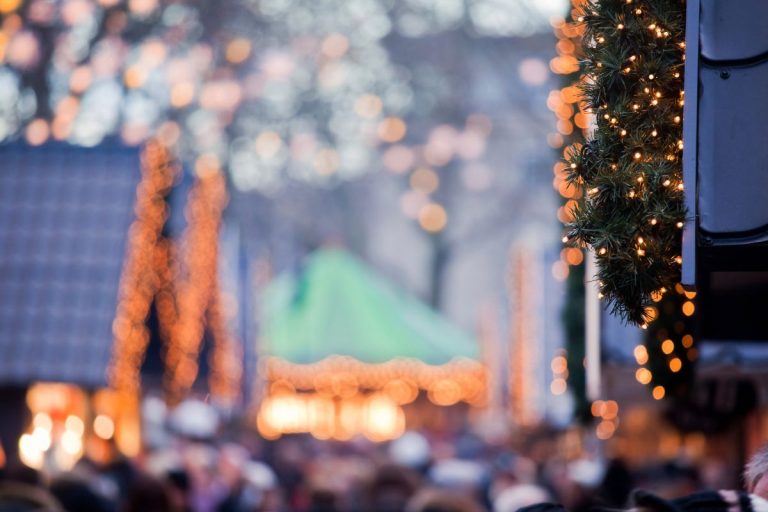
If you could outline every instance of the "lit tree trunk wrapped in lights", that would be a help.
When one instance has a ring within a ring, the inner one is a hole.
[[[568,163],[568,181],[583,187],[586,193],[574,211],[574,220],[568,225],[567,242],[592,246],[597,256],[600,292],[615,312],[631,322],[645,326],[650,319],[652,295],[665,294],[680,280],[681,230],[685,216],[681,165],[682,147],[683,77],[685,4],[680,0],[602,0],[584,6],[581,20],[585,25],[584,48],[586,81],[583,86],[584,100],[596,117],[595,131],[583,146],[572,146]]]

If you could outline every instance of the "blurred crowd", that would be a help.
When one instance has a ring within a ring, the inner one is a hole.
[[[386,512],[472,512],[479,511],[511,512],[540,502],[557,502],[569,511],[579,512],[598,507],[622,508],[628,505],[630,493],[636,487],[651,489],[658,495],[669,498],[686,495],[705,488],[718,488],[723,468],[695,466],[672,462],[655,465],[642,471],[630,470],[621,459],[582,459],[568,460],[531,444],[526,453],[503,445],[485,442],[471,433],[448,436],[408,431],[403,437],[382,445],[359,439],[346,442],[319,441],[307,436],[289,436],[268,443],[247,432],[229,438],[238,442],[177,438],[130,460],[115,454],[109,462],[97,463],[85,456],[70,471],[42,473],[23,467],[5,467],[0,484],[0,511],[135,512],[249,512],[261,511],[334,512],[359,511]]]

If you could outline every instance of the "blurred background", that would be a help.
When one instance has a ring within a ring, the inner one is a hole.
[[[671,400],[701,354],[685,339],[676,363],[656,368],[642,331],[624,326],[595,307],[585,316],[585,257],[581,249],[561,247],[562,226],[580,192],[563,184],[563,150],[590,126],[573,87],[580,28],[567,23],[579,1],[544,0],[0,0],[0,458],[9,494],[26,492],[68,510],[401,510],[512,510],[539,501],[558,501],[577,511],[596,503],[620,508],[637,484],[671,497],[705,487],[737,487],[743,459],[762,438],[758,350],[751,366],[709,354],[718,367],[687,408]],[[680,289],[682,320],[694,314],[693,298]]]

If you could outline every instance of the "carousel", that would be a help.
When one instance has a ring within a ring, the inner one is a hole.
[[[456,407],[467,409],[483,405],[486,398],[486,370],[480,359],[480,351],[476,340],[467,335],[425,304],[377,276],[359,260],[341,249],[322,249],[312,255],[300,273],[279,276],[270,284],[264,295],[260,367],[264,393],[257,415],[258,431],[267,439],[293,433],[308,433],[319,439],[348,440],[360,434],[373,441],[384,441],[396,438],[434,412],[435,408]]]

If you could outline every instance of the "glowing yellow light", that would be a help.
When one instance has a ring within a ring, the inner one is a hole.
[[[378,134],[381,140],[391,143],[397,142],[405,136],[407,129],[405,122],[401,119],[397,117],[388,117],[381,121],[378,127]]]
[[[570,265],[578,265],[582,263],[583,259],[583,254],[581,250],[577,248],[568,248],[564,249],[565,255],[565,261]]]
[[[695,307],[694,303],[690,301],[687,301],[683,303],[682,307],[682,311],[685,316],[691,316],[693,315],[695,311]]]
[[[78,455],[81,451],[83,446],[82,443],[82,437],[78,435],[73,431],[67,430],[62,435],[60,439],[61,446],[65,453],[74,456]]]
[[[676,225],[679,228],[683,228],[684,224],[683,222],[677,222]]]
[[[554,373],[559,374],[564,373],[567,369],[567,359],[563,356],[557,356],[552,359],[551,364],[551,369]]]
[[[605,440],[609,439],[614,435],[616,428],[615,424],[611,421],[603,420],[597,425],[596,430],[596,437],[601,440]]]
[[[364,417],[365,419],[363,432],[366,437],[373,441],[383,441],[399,437],[404,432],[405,426],[405,417],[402,409],[384,394],[377,393],[373,395],[367,400]]]
[[[69,431],[73,432],[76,436],[82,436],[84,433],[84,425],[83,421],[80,417],[73,415],[69,415],[65,421],[65,428]]]
[[[657,219],[653,218],[650,221],[651,225],[656,225],[658,223]]]
[[[431,385],[428,391],[428,397],[434,404],[442,406],[449,406],[459,402],[461,398],[461,389],[458,383],[451,379],[446,378],[438,380]]]
[[[653,80],[655,77],[655,75],[653,74],[649,74],[648,76],[649,80]]]
[[[245,38],[237,38],[231,41],[230,41],[226,48],[226,59],[233,64],[239,64],[245,61],[251,55],[251,42]]]
[[[22,0],[0,0],[0,14],[7,14],[12,12],[16,10],[21,4]]]
[[[608,400],[604,402],[602,414],[603,419],[608,420],[612,420],[618,416],[619,406],[617,402],[613,400]]]
[[[25,465],[34,469],[41,469],[44,462],[44,454],[31,434],[23,434],[19,439],[18,445],[19,449],[19,455],[21,460]]]
[[[604,255],[607,254],[607,249],[603,247],[601,248],[600,248],[598,252],[600,255]]]
[[[644,368],[640,368],[635,372],[635,377],[638,382],[644,385],[646,385],[651,382],[652,378],[652,374],[649,369]]]
[[[429,203],[424,205],[419,212],[419,223],[424,230],[433,233],[441,231],[447,223],[447,214],[444,208],[440,205],[436,203]]]
[[[641,249],[637,249],[637,252],[638,256],[645,256],[646,253],[645,250]]]
[[[50,448],[52,439],[51,438],[51,431],[40,427],[36,427],[33,431],[31,435],[35,444],[37,449],[41,451],[46,451]]]
[[[640,159],[642,156],[643,155],[639,152],[635,152],[633,156],[634,156],[634,159]]]
[[[195,89],[194,85],[189,82],[181,82],[176,84],[171,88],[170,97],[170,103],[175,108],[180,108],[186,106],[194,99]]]
[[[101,438],[107,440],[111,439],[114,435],[115,430],[115,426],[113,420],[109,417],[105,415],[99,415],[94,419],[93,426],[93,430],[96,435]]]
[[[624,129],[622,129],[620,133],[622,137],[627,135],[627,131]]]
[[[129,88],[136,88],[141,86],[145,81],[147,77],[147,71],[143,68],[137,64],[131,66],[126,69],[124,73],[123,78],[125,85]]]
[[[624,25],[620,23],[620,24],[617,25],[617,29],[620,30],[624,29]]]
[[[659,385],[660,386],[655,386],[652,391],[652,395],[655,400],[661,400],[665,395],[665,389],[663,386]]]
[[[401,405],[413,402],[418,397],[419,389],[415,383],[407,379],[396,379],[389,382],[384,386],[383,391],[397,404]]]
[[[664,354],[671,354],[674,350],[674,343],[671,339],[667,339],[663,341],[661,345],[661,349]]]
[[[41,428],[46,430],[50,432],[53,427],[53,423],[51,418],[48,414],[44,412],[40,412],[35,415],[33,419],[33,424],[35,428]]]
[[[646,347],[642,345],[638,345],[634,348],[633,353],[636,360],[639,365],[645,365],[648,361],[648,353]]]
[[[567,389],[567,384],[564,378],[556,378],[552,380],[550,386],[550,390],[553,395],[562,395]]]
[[[694,340],[692,336],[693,335],[687,334],[682,337],[682,341],[681,341],[684,348],[688,348],[692,347]]]
[[[675,357],[670,360],[668,364],[670,370],[674,373],[676,373],[680,371],[682,367],[682,362],[680,358]]]
[[[656,137],[658,134],[657,130],[654,129],[651,133],[652,137]]]

